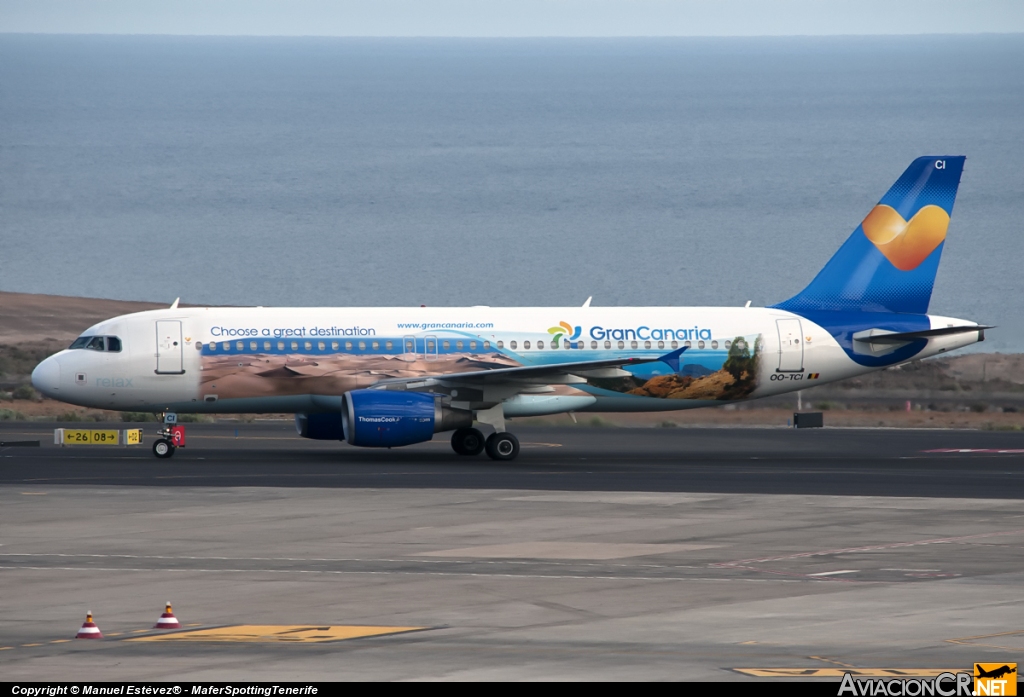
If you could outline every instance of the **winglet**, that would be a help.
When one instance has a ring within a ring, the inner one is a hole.
[[[176,298],[174,302],[171,305],[169,309],[177,309],[179,304],[180,298]]]
[[[677,374],[680,370],[680,362],[679,360],[682,353],[688,349],[685,346],[660,357],[657,360],[666,364]]]

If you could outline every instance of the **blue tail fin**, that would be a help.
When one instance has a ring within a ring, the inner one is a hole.
[[[801,293],[773,307],[796,312],[818,310],[892,312],[923,314],[927,311],[947,229],[965,160],[964,156],[931,156],[916,159],[896,182],[815,278]]]

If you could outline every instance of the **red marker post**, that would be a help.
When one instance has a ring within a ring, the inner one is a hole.
[[[185,447],[186,443],[185,428],[183,425],[175,425],[170,428],[172,444],[176,447]]]

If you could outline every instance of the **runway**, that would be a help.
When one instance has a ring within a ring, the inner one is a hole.
[[[303,440],[286,421],[234,425],[206,424],[188,425],[188,445],[167,461],[155,459],[149,449],[156,427],[149,425],[145,446],[121,447],[86,446],[59,448],[52,445],[52,425],[0,424],[0,440],[38,439],[44,448],[0,448],[0,485],[29,483],[161,486],[375,487],[496,488],[586,491],[644,491],[996,498],[1024,498],[1024,477],[1016,465],[1024,459],[1024,433],[930,430],[844,429],[803,430],[751,428],[664,429],[544,428],[515,429],[523,445],[521,456],[512,463],[497,463],[482,455],[470,459],[454,455],[444,434],[432,442],[393,450],[355,448],[342,443]]]
[[[44,447],[0,449],[0,579],[4,600],[0,660],[6,679],[272,680],[363,679],[742,679],[787,673],[836,680],[849,666],[866,671],[967,669],[974,661],[1014,661],[1024,648],[1021,588],[1024,557],[1024,433],[956,431],[729,429],[517,429],[525,448],[513,464],[455,457],[444,441],[389,452],[298,440],[288,423],[257,423],[233,425],[189,425],[189,446],[167,462],[153,458],[148,448],[54,447],[50,424],[0,424],[0,440],[43,439]],[[150,628],[169,599],[185,627],[181,633],[161,633]],[[70,641],[89,609],[107,638],[99,642]],[[371,628],[377,635],[351,639],[353,627]]]

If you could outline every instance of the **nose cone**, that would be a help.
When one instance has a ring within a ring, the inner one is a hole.
[[[61,375],[59,362],[53,357],[49,357],[40,363],[33,371],[31,377],[31,381],[34,387],[42,393],[51,395],[56,393],[59,388]]]

